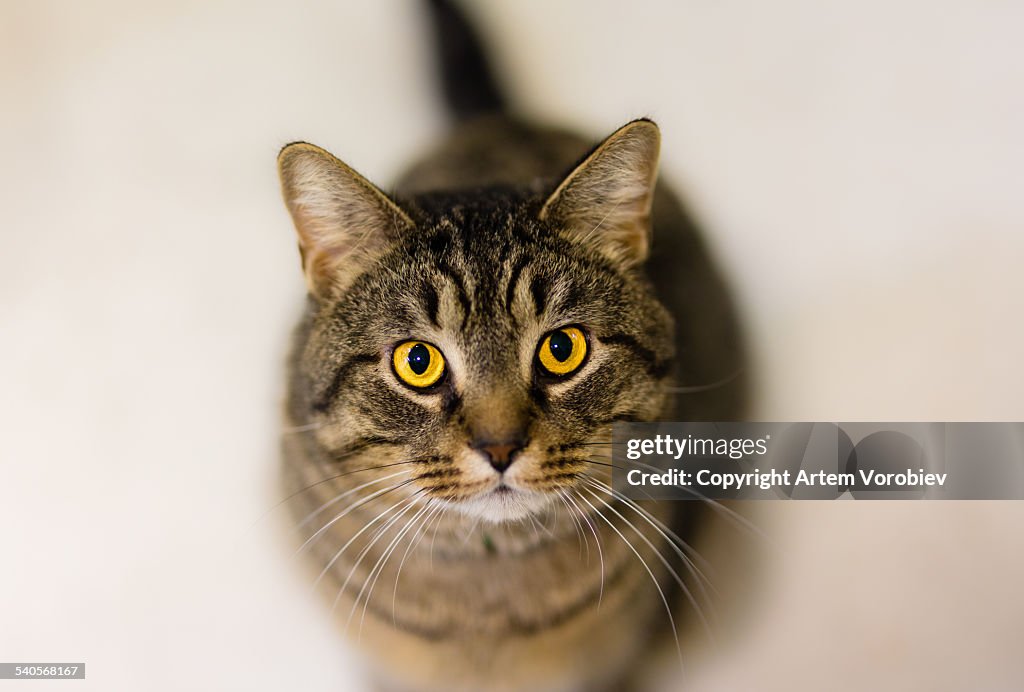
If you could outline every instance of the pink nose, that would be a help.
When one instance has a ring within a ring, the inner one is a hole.
[[[490,442],[477,443],[472,446],[482,452],[487,456],[490,463],[495,470],[502,472],[510,466],[516,454],[526,445],[521,441],[516,441],[512,442],[502,442],[498,443]]]

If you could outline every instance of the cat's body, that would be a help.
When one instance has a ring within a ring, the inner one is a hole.
[[[296,223],[311,295],[306,316],[297,331],[291,370],[284,477],[305,542],[336,618],[359,642],[380,685],[392,690],[618,690],[652,637],[662,638],[681,591],[671,573],[690,574],[661,529],[671,527],[685,538],[698,527],[699,503],[644,503],[644,511],[615,499],[599,484],[608,483],[610,426],[614,420],[724,420],[738,417],[742,400],[740,344],[728,297],[689,219],[667,190],[654,191],[658,132],[650,121],[636,121],[619,130],[574,168],[588,147],[579,137],[492,113],[466,120],[447,142],[409,171],[390,200],[337,160],[311,145],[291,145],[281,153],[285,197]],[[694,392],[677,394],[672,385],[694,386]]]

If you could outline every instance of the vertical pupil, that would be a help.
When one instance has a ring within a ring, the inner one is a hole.
[[[549,348],[553,356],[560,362],[565,362],[571,355],[573,348],[573,340],[563,331],[559,331],[552,334],[549,341]]]
[[[422,375],[428,368],[430,361],[430,353],[426,346],[422,344],[417,344],[408,352],[407,361],[411,370],[417,375]]]

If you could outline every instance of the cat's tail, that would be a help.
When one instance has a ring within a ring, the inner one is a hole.
[[[450,0],[426,0],[433,25],[439,60],[442,91],[448,106],[458,120],[464,120],[483,115],[505,112],[506,102],[495,80],[486,54],[473,28],[459,9]]]

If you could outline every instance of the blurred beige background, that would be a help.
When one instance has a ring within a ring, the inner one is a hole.
[[[0,127],[5,136],[0,185],[0,661],[86,661],[86,682],[0,682],[0,688],[119,690],[361,690],[355,665],[289,557],[274,481],[283,356],[303,290],[292,233],[277,190],[273,160],[280,145],[301,138],[323,145],[384,186],[447,126],[434,87],[425,21],[416,3],[5,1],[0,4]],[[994,0],[874,2],[527,2],[471,5],[512,95],[526,113],[601,135],[635,116],[650,115],[664,128],[663,174],[685,193],[708,228],[747,315],[761,389],[757,417],[768,420],[1024,420],[1024,134],[1024,4]],[[1024,505],[979,503],[793,503],[766,508],[760,523],[772,540],[771,557],[755,591],[756,610],[741,632],[689,672],[692,690],[815,689],[1011,690],[1024,686]]]

